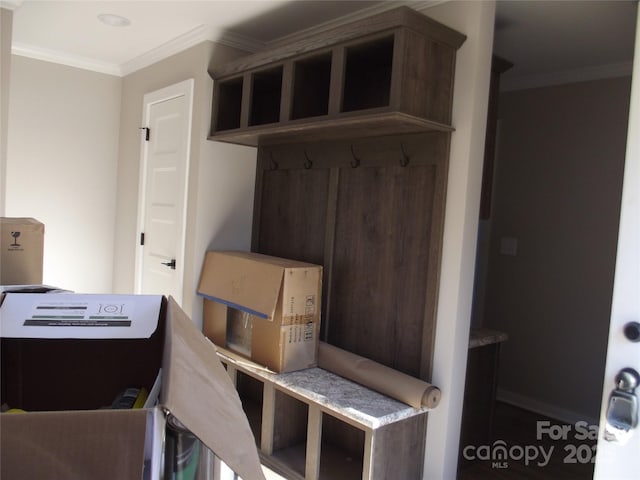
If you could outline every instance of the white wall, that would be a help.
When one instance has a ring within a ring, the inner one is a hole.
[[[13,55],[11,67],[11,90],[8,131],[6,186],[6,217],[33,217],[45,223],[44,267],[43,278],[44,283],[79,292],[111,292],[112,282],[118,146],[120,114],[121,78]]]
[[[190,78],[194,78],[194,99],[187,213],[184,286],[182,307],[199,326],[201,322],[201,299],[195,295],[205,251],[209,248],[249,249],[251,232],[256,153],[254,149],[223,144],[207,140],[210,124],[213,83],[207,72],[209,65],[227,62],[245,53],[232,48],[209,42],[203,42],[180,53],[126,76],[123,81],[117,196],[118,202],[116,217],[117,224],[114,266],[114,291],[120,293],[132,293],[134,288],[134,260],[139,233],[137,229],[137,211],[139,183],[140,144],[143,98],[145,94]]]
[[[194,251],[191,290],[184,292],[185,300],[191,298],[191,317],[198,326],[202,327],[202,299],[195,294],[205,253],[209,250],[250,250],[253,213],[253,206],[256,160],[256,153],[254,148],[226,144],[218,142],[208,141],[202,144],[201,158],[205,159],[200,166],[198,177],[198,207],[194,220],[198,233],[194,236],[192,247]]]
[[[452,122],[456,130],[452,135],[446,205],[443,248],[432,381],[443,390],[441,401],[436,410],[429,412],[426,445],[424,479],[455,480],[457,466],[471,310],[485,133],[489,86],[495,2],[451,1],[426,10],[427,15],[467,35],[467,39],[458,52],[456,65]]]

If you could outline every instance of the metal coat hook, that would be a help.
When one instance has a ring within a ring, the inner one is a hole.
[[[406,153],[404,147],[405,146],[401,143],[400,145],[402,157],[400,160],[400,164],[402,167],[406,167],[409,163],[410,162],[410,158]]]
[[[277,170],[279,167],[278,163],[275,160],[272,151],[269,151],[270,165],[270,169],[273,170]]]
[[[304,163],[304,167],[305,169],[309,169],[312,168],[313,164],[312,160],[309,157],[305,148],[304,153],[306,159]]]
[[[353,146],[352,144],[351,146],[350,146],[353,159],[350,162],[350,166],[353,168],[357,168],[360,164],[361,163],[360,158],[356,156]]]

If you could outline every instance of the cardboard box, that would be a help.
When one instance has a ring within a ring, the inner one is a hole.
[[[242,355],[261,365],[279,373],[309,368],[317,365],[322,283],[322,266],[254,253],[226,251],[211,251],[206,254],[198,290],[198,294],[204,297],[203,330],[206,336],[219,345]]]
[[[41,284],[43,274],[44,224],[32,218],[18,218],[0,217],[0,285],[18,285]]]
[[[1,300],[2,404],[15,409],[23,409],[27,413],[1,413],[2,447],[0,454],[0,477],[10,479],[56,478],[63,479],[163,479],[163,443],[167,419],[175,418],[244,479],[264,479],[255,442],[235,388],[217,357],[215,346],[204,337],[173,299],[155,295],[100,295],[7,293]],[[130,387],[145,388],[150,393],[145,408],[118,410],[108,408],[121,392]]]

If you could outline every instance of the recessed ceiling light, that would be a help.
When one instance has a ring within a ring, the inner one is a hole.
[[[119,15],[113,14],[99,14],[97,17],[101,22],[107,25],[117,27],[124,27],[130,25],[131,21],[127,18]]]

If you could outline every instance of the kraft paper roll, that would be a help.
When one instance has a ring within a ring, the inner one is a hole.
[[[425,407],[431,409],[435,408],[440,401],[441,393],[439,388],[427,382],[390,368],[371,360],[346,351],[326,343],[320,341],[319,352],[319,367],[334,373],[405,403],[415,408]]]

